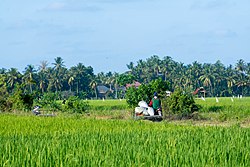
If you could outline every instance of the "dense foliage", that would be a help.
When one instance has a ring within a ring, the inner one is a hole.
[[[197,88],[204,87],[206,91],[206,96],[231,96],[239,94],[245,96],[250,94],[250,63],[246,63],[241,59],[234,65],[236,66],[231,65],[225,66],[220,61],[216,61],[214,64],[208,63],[202,64],[196,61],[191,64],[185,64],[174,61],[171,57],[167,56],[162,59],[157,56],[152,56],[145,61],[139,60],[135,65],[132,61],[128,66],[131,74],[133,74],[139,82],[146,83],[157,78],[161,78],[166,81],[170,82],[170,87],[172,92],[177,86],[184,89],[196,90]]]
[[[172,93],[170,97],[169,97],[164,101],[163,102],[166,110],[168,110],[165,112],[171,112],[169,113],[176,114],[182,116],[188,116],[194,112],[198,111],[199,110],[199,106],[196,104],[192,94],[190,92],[186,92],[186,91],[180,89],[176,89],[175,92]]]
[[[80,99],[76,96],[70,96],[72,97],[68,97],[70,98],[64,101],[63,102],[63,106],[62,104],[63,110],[64,111],[74,113],[82,113],[86,111],[88,107],[89,107],[88,102],[84,101]]]
[[[44,109],[51,111],[55,111],[59,110],[61,106],[57,103],[56,98],[57,100],[57,94],[55,93],[50,92],[48,93],[44,93],[42,96],[35,100],[36,105],[37,105],[43,108]]]
[[[143,100],[144,101],[148,103],[153,97],[154,92],[157,92],[160,97],[164,96],[166,94],[165,90],[166,92],[169,88],[169,86],[168,82],[164,81],[161,79],[156,79],[158,80],[154,80],[147,84],[143,84],[141,85],[137,88],[132,86],[133,87],[128,88],[127,93],[126,91],[126,95],[127,103],[131,106],[137,106],[138,102]]]
[[[206,63],[202,64],[196,61],[191,64],[185,64],[174,61],[171,57],[167,56],[162,59],[155,55],[145,60],[140,60],[135,63],[131,62],[127,65],[128,71],[122,74],[109,72],[106,73],[102,72],[94,74],[94,69],[90,66],[87,67],[80,63],[75,66],[68,68],[65,67],[63,59],[60,57],[55,58],[55,60],[50,67],[47,61],[42,61],[38,68],[33,65],[27,65],[27,66],[22,73],[15,68],[8,69],[0,68],[0,110],[3,111],[15,109],[14,107],[26,109],[30,107],[25,104],[17,104],[15,100],[19,97],[15,95],[15,91],[21,91],[19,94],[31,96],[36,99],[47,93],[55,93],[56,95],[55,100],[60,100],[67,99],[71,96],[76,96],[81,99],[114,98],[124,98],[126,91],[126,85],[135,81],[137,81],[143,85],[148,84],[155,80],[160,79],[169,83],[168,89],[173,92],[178,87],[188,90],[192,92],[201,87],[205,89],[205,93],[204,96],[214,97],[227,96],[236,96],[241,95],[246,96],[250,96],[250,64],[241,59],[234,65],[225,66],[219,61],[213,63]],[[98,86],[105,86],[109,89],[104,94],[97,90]],[[148,90],[144,90],[145,97],[136,97],[140,99],[148,99],[147,95],[153,93]],[[10,97],[15,97],[11,101]],[[21,90],[17,90],[19,86]]]

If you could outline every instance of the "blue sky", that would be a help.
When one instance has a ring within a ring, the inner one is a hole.
[[[146,59],[153,55],[158,55],[161,59],[165,56],[170,56],[176,61],[187,64],[197,61],[203,63],[214,63],[219,59],[224,65],[234,64],[240,59],[250,62],[250,0],[56,0],[0,0],[0,68],[4,68],[8,69],[12,67],[18,68],[21,72],[29,64],[33,65],[37,68],[41,61],[47,60],[50,64],[54,62],[54,58],[61,56],[65,62],[66,67],[71,67],[80,62],[87,66],[92,66],[95,73],[112,71],[113,72],[125,72],[127,69],[126,64],[132,61],[136,63],[140,59]]]

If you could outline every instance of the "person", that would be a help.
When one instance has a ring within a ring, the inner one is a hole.
[[[159,115],[162,116],[161,110],[162,111],[161,105],[161,101],[158,97],[158,96],[157,92],[155,92],[152,99],[151,100],[149,104],[149,106],[153,108],[154,109],[154,113],[155,115]]]
[[[41,113],[39,110],[40,106],[35,106],[33,110],[31,111],[36,115],[42,114]]]

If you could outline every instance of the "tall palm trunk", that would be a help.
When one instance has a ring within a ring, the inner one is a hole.
[[[95,88],[95,96],[97,100],[98,97],[97,92],[97,88],[95,86],[94,90]]]
[[[31,94],[33,90],[32,89],[32,84],[29,84],[30,88],[30,89]]]
[[[79,81],[77,81],[77,95],[79,95]]]

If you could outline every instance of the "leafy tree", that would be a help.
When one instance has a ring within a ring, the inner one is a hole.
[[[131,74],[128,74],[124,73],[124,74],[119,75],[117,79],[117,81],[118,85],[125,86],[126,84],[130,84],[133,83],[134,79],[135,81],[135,77]]]
[[[179,116],[183,117],[188,116],[194,112],[198,111],[199,110],[199,106],[195,104],[194,98],[190,92],[183,91],[183,90],[179,88],[175,90],[170,97],[168,97],[166,101],[163,102],[166,107],[167,111],[168,109],[170,113],[179,115]]]
[[[143,84],[138,87],[139,88],[132,87],[128,88],[127,92],[126,93],[126,99],[129,106],[133,107],[137,106],[138,102],[142,100],[147,102],[148,104],[151,99],[153,95],[154,92],[157,92],[161,98],[165,96],[165,91],[169,89],[169,83],[160,79],[159,79],[151,81],[149,84]]]

